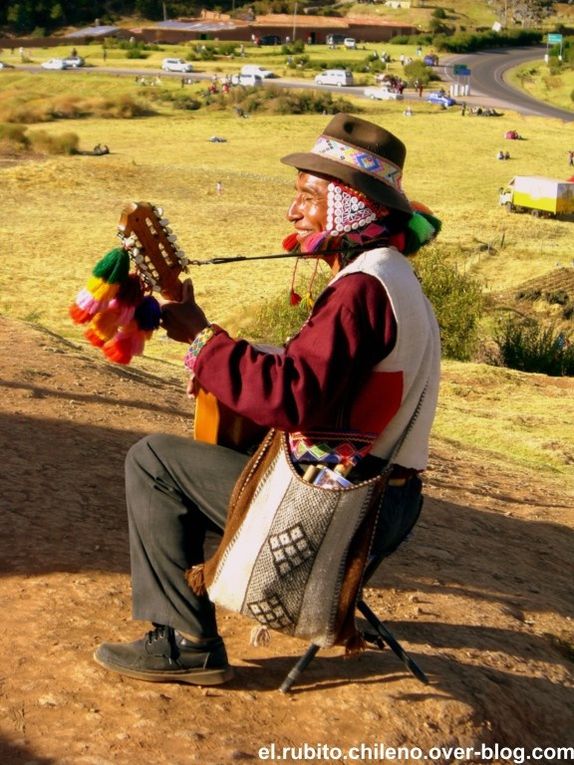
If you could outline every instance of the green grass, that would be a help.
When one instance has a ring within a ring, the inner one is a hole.
[[[58,157],[0,164],[4,206],[10,213],[0,221],[0,247],[4,257],[0,277],[0,313],[18,320],[30,319],[79,342],[83,332],[69,321],[66,309],[98,260],[116,244],[115,233],[122,205],[134,199],[160,203],[189,256],[194,257],[281,252],[281,239],[292,229],[285,216],[293,191],[294,171],[277,160],[288,151],[310,148],[329,118],[320,115],[282,117],[260,114],[239,120],[232,111],[202,111],[126,120],[83,119],[43,123],[41,128],[55,135],[70,131],[78,133],[82,149],[106,142],[112,154],[101,157]],[[404,118],[401,104],[361,102],[365,115],[399,135],[408,146],[404,185],[407,195],[428,204],[443,221],[442,246],[454,262],[480,279],[488,291],[499,292],[574,261],[573,223],[508,214],[498,206],[498,190],[513,174],[543,174],[564,177],[567,171],[566,149],[574,144],[574,125],[508,113],[497,119],[470,117],[415,101],[413,118]],[[435,435],[465,447],[485,450],[492,458],[513,460],[542,469],[571,471],[567,442],[572,443],[572,384],[567,379],[541,386],[542,376],[529,376],[483,366],[448,363]],[[233,334],[250,334],[258,305],[282,292],[287,299],[292,267],[290,260],[192,268],[197,297],[210,319],[228,327]],[[38,99],[66,92],[65,82],[80,96],[84,87],[93,97],[104,92],[120,95],[138,91],[130,77],[24,75],[18,72],[3,75],[4,92],[20,90],[24,99],[30,89]],[[181,365],[181,347],[157,337],[147,345],[147,354]],[[516,128],[527,140],[510,144],[511,162],[495,160],[505,129]],[[213,134],[227,138],[227,143],[210,143]],[[556,410],[565,425],[556,433]],[[215,194],[216,181],[223,182],[223,195]]]
[[[513,69],[506,73],[506,78],[510,84],[525,91],[528,95],[557,107],[567,110],[574,111],[574,101],[572,97],[574,90],[574,69],[565,69],[557,74],[551,74],[548,67],[543,60],[538,61],[532,61]]]
[[[563,378],[551,378],[537,374],[524,374],[517,371],[474,364],[447,361],[443,363],[440,400],[435,427],[435,435],[463,449],[470,447],[501,461],[511,460],[534,469],[551,470],[566,474],[571,473],[574,462],[574,400],[572,394],[574,386],[571,381]],[[559,418],[561,427],[556,427]]]

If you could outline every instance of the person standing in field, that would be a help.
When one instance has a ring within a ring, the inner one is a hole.
[[[283,241],[284,249],[303,258],[325,261],[331,272],[331,280],[315,302],[310,315],[297,334],[278,352],[261,350],[243,339],[233,339],[223,328],[210,322],[196,301],[192,282],[184,282],[182,300],[163,305],[162,322],[169,337],[187,346],[185,365],[190,373],[190,391],[200,384],[235,414],[246,417],[264,429],[273,428],[286,432],[295,471],[304,469],[295,444],[305,443],[311,451],[321,450],[327,433],[342,448],[351,433],[358,433],[370,444],[348,475],[349,482],[379,475],[404,430],[409,428],[409,438],[401,445],[381,512],[393,541],[400,542],[417,521],[421,503],[421,473],[427,466],[430,431],[437,403],[440,360],[440,342],[437,321],[407,258],[435,237],[441,224],[427,209],[410,202],[401,186],[406,147],[396,136],[378,125],[347,114],[338,114],[330,120],[310,151],[286,155],[281,161],[297,170],[293,198],[286,216],[293,229]],[[204,561],[204,541],[207,531],[221,532],[225,524],[230,495],[249,458],[247,451],[158,433],[139,440],[130,450],[125,465],[131,561],[133,618],[152,622],[152,628],[135,643],[101,643],[93,657],[107,670],[144,680],[208,685],[226,682],[233,675],[211,600],[188,586],[185,572]],[[260,221],[263,235],[266,210],[253,210]]]

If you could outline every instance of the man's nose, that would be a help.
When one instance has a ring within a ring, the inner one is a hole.
[[[288,220],[292,221],[300,219],[302,217],[300,201],[296,196],[292,202],[288,210],[287,215]]]

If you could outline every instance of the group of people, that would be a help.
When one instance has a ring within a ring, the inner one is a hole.
[[[346,114],[337,114],[330,120],[309,151],[288,154],[281,161],[295,170],[295,191],[286,215],[291,230],[283,241],[283,249],[295,257],[324,261],[332,279],[317,298],[301,330],[280,349],[262,349],[212,323],[196,301],[192,281],[185,281],[179,301],[168,296],[162,307],[162,325],[169,337],[187,348],[183,361],[190,374],[189,393],[205,388],[228,409],[266,429],[282,430],[287,436],[295,471],[298,465],[295,444],[304,441],[312,452],[320,451],[326,434],[345,445],[351,434],[360,434],[370,447],[347,476],[352,483],[355,468],[363,479],[379,475],[392,454],[391,478],[380,509],[381,529],[392,528],[398,544],[418,517],[421,501],[421,474],[427,467],[430,431],[437,403],[440,359],[439,325],[408,259],[435,236],[441,224],[426,206],[410,201],[401,185],[406,149],[401,140],[381,126]],[[207,531],[221,532],[225,525],[231,493],[250,458],[250,451],[155,432],[135,444],[127,455],[125,469],[134,619],[152,622],[149,631],[136,642],[100,644],[94,660],[112,672],[148,681],[175,681],[201,685],[225,683],[233,674],[209,594],[193,590],[187,583],[186,572],[204,561],[204,542]],[[252,209],[253,218],[265,234],[266,209]],[[269,195],[277,194],[270,181]]]

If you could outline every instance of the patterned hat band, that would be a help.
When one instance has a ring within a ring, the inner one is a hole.
[[[388,160],[372,153],[337,140],[327,135],[322,135],[317,141],[312,150],[313,154],[339,162],[369,175],[378,180],[383,182],[401,192],[401,181],[402,173],[401,168]]]

